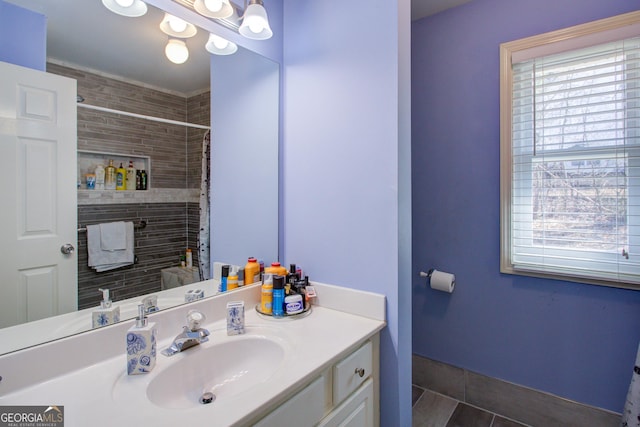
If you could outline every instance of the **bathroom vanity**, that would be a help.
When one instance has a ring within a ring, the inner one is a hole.
[[[335,426],[349,420],[349,425],[378,426],[379,332],[385,325],[385,301],[382,295],[315,283],[318,291],[317,301],[308,315],[279,319],[261,315],[253,309],[259,301],[260,287],[255,285],[150,315],[148,321],[156,323],[158,330],[158,353],[169,345],[185,324],[187,310],[201,310],[208,317],[204,325],[210,332],[208,341],[170,357],[158,354],[155,368],[148,375],[126,375],[125,335],[133,321],[124,322],[0,357],[0,405],[64,405],[65,426],[167,425],[266,426]],[[227,301],[244,300],[246,333],[229,337],[226,332],[225,309]],[[216,396],[211,402],[201,399],[207,391]]]

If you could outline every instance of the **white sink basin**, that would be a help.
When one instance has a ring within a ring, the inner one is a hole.
[[[222,405],[227,398],[233,397],[268,381],[285,363],[285,350],[282,343],[264,336],[253,335],[251,336],[235,336],[212,345],[202,345],[188,349],[183,353],[168,358],[170,365],[154,376],[147,386],[147,396],[150,401],[160,407],[174,409],[183,409],[201,406],[201,397],[206,393],[213,393],[215,398],[212,404]]]

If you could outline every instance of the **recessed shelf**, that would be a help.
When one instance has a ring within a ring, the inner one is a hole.
[[[134,155],[119,153],[112,153],[93,151],[78,150],[77,155],[78,171],[80,184],[79,189],[86,189],[86,174],[90,174],[94,173],[97,166],[101,165],[106,168],[109,164],[109,160],[113,160],[113,164],[117,169],[121,164],[125,169],[129,166],[129,162],[132,161],[136,170],[145,170],[147,177],[147,190],[151,189],[151,157],[142,155]],[[133,192],[142,190],[126,190]]]

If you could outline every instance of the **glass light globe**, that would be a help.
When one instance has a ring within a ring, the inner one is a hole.
[[[170,39],[165,48],[165,53],[168,59],[172,62],[176,64],[180,64],[185,63],[189,56],[189,52],[187,47],[184,41],[175,39]]]
[[[177,17],[173,16],[171,16],[168,22],[172,30],[178,33],[184,32],[186,30],[187,26],[187,22]]]
[[[248,25],[250,30],[254,33],[259,34],[264,28],[264,23],[259,19],[251,19]]]
[[[204,0],[204,5],[205,3],[206,8],[213,12],[217,12],[221,10],[223,5],[223,4],[222,0]]]
[[[214,46],[219,49],[225,49],[229,45],[229,41],[225,39],[218,37],[212,39]]]
[[[116,3],[120,6],[125,8],[133,6],[134,0],[115,0]]]

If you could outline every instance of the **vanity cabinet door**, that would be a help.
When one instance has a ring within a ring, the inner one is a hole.
[[[374,407],[373,396],[373,381],[370,377],[358,390],[349,397],[338,407],[326,417],[322,421],[318,427],[369,427],[373,426]]]
[[[370,340],[368,342],[341,361],[336,364],[334,368],[333,381],[333,406],[337,405],[341,402],[354,391],[371,376],[372,370],[372,344]]]
[[[313,381],[313,382],[261,420],[254,425],[260,427],[282,427],[286,426],[305,427],[311,427],[316,425],[322,418],[325,412],[325,378],[322,376]]]

